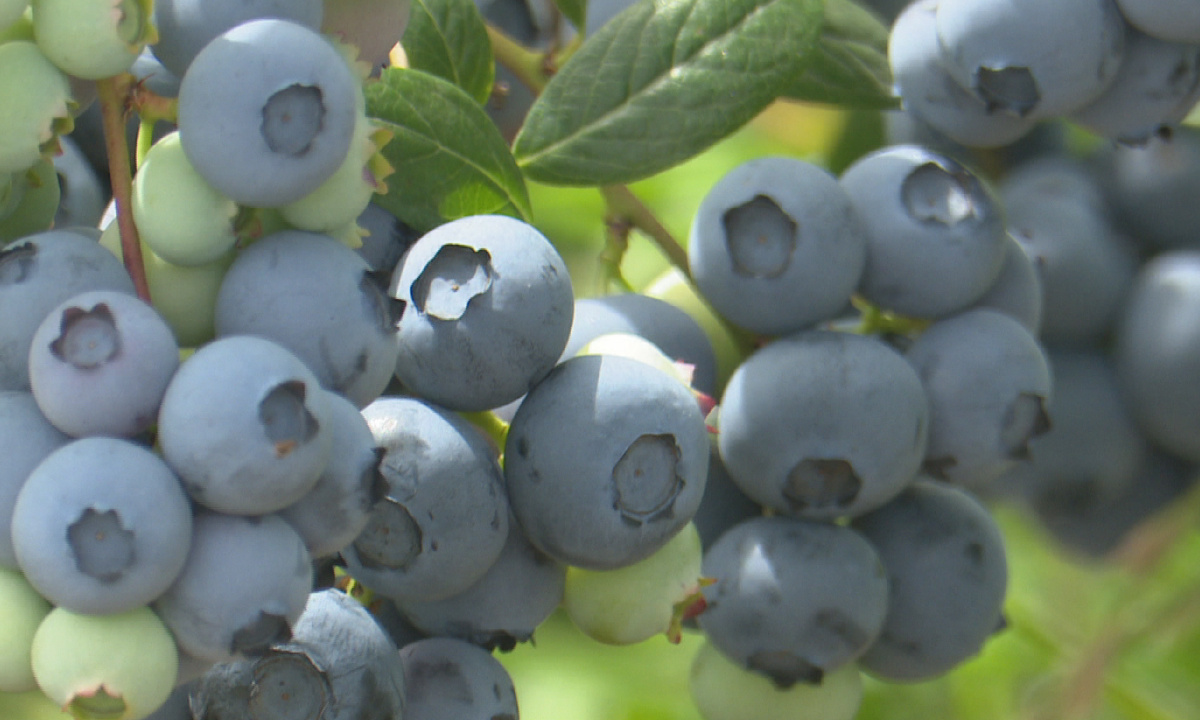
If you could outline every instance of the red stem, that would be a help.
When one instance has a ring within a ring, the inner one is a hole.
[[[151,302],[139,237],[131,214],[132,174],[129,159],[129,149],[125,131],[126,119],[126,101],[130,88],[130,76],[123,75],[97,81],[98,97],[101,107],[111,183],[116,207],[124,264],[133,281],[138,297],[147,302]]]

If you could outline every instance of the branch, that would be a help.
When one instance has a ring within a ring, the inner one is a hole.
[[[623,221],[647,235],[660,249],[672,264],[678,268],[689,282],[694,285],[689,266],[687,253],[682,246],[660,222],[650,209],[625,186],[615,185],[600,188],[608,207],[609,213],[614,221]]]
[[[124,264],[133,281],[138,297],[147,303],[151,302],[139,237],[131,215],[132,173],[129,161],[129,149],[125,131],[126,117],[126,103],[132,84],[132,76],[125,74],[96,81],[101,108],[111,184],[115,202]]]
[[[498,62],[509,70],[536,95],[539,95],[554,72],[554,68],[549,61],[550,56],[537,52],[526,47],[490,23],[486,25],[494,56]]]

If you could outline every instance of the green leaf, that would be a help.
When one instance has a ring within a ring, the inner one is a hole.
[[[850,0],[825,0],[824,20],[819,41],[819,49],[813,55],[812,61],[787,90],[785,97],[796,100],[881,109],[898,107],[899,99],[892,93],[892,77],[887,55],[889,30],[877,16]]]
[[[821,24],[822,0],[657,0],[635,4],[598,30],[552,78],[531,110],[513,148],[519,164],[530,179],[561,185],[600,185],[626,183],[653,175],[694,156],[751,120],[791,84],[813,54]]]
[[[582,32],[585,28],[587,5],[588,0],[554,0],[554,2],[563,16]]]
[[[461,89],[443,79],[418,70],[392,68],[385,70],[379,81],[365,86],[368,112],[395,135],[382,151],[396,171],[387,178],[388,192],[375,200],[421,233],[449,220],[475,214],[496,213],[509,214],[527,220],[532,216],[525,182],[500,132],[481,106]]]
[[[407,55],[410,68],[424,71],[442,78],[460,87],[482,104],[489,99],[494,79],[494,66],[491,47],[484,20],[473,0],[412,0],[410,19],[401,42]]]

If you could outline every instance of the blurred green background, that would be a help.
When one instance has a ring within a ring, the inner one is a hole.
[[[1010,627],[989,642],[981,655],[940,680],[910,685],[891,685],[868,679],[861,720],[1200,720],[1200,492],[1193,492],[1135,530],[1110,557],[1097,561],[1069,553],[1018,507],[1001,503],[992,506],[1007,539],[1011,582],[1005,611]],[[609,647],[585,638],[559,613],[537,631],[534,641],[500,658],[513,675],[523,720],[700,720],[686,689],[691,659],[702,642],[692,633],[676,646],[661,636],[632,647]],[[879,142],[879,116],[850,114],[822,106],[779,103],[741,131],[690,162],[630,187],[679,241],[685,244],[691,219],[708,188],[726,172],[747,159],[782,153],[838,170]],[[578,298],[608,292],[598,259],[605,246],[605,203],[595,189],[567,189],[531,186],[535,223],[554,241],[571,266]],[[670,266],[652,242],[634,232],[620,270],[634,288],[643,288]]]

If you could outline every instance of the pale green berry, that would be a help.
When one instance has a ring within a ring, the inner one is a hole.
[[[280,211],[284,219],[296,228],[315,232],[332,233],[354,222],[366,208],[375,193],[385,193],[387,189],[384,180],[393,170],[380,151],[392,136],[391,131],[377,127],[363,115],[358,118],[349,151],[341,166],[314,191],[294,202],[281,207]]]
[[[767,677],[743,668],[723,655],[707,642],[699,648],[692,665],[689,685],[694,704],[706,720],[853,720],[862,702],[863,690],[861,673],[853,662],[825,674],[820,684],[797,683],[786,689],[777,688]]]
[[[65,72],[76,77],[93,80],[104,79],[128,71],[146,44],[158,40],[151,20],[152,0],[33,0],[31,4],[33,10],[34,30],[37,44],[51,61]]]
[[[206,264],[186,267],[172,264],[158,256],[143,242],[141,248],[149,292],[155,308],[172,329],[178,344],[182,347],[197,347],[215,337],[215,310],[217,294],[225,274],[237,254],[232,250]],[[114,223],[103,232],[100,243],[119,259],[123,259],[118,225]]]
[[[42,158],[52,156],[58,149],[57,137],[73,128],[70,112],[71,90],[67,78],[34,44],[26,41],[14,41],[0,45],[0,115],[0,172],[14,173],[25,171]]]
[[[172,693],[177,673],[178,652],[170,632],[154,612],[146,607],[123,613],[102,616],[77,614],[59,607],[49,613],[38,628],[32,644],[32,665],[35,678],[44,693],[79,720],[142,720],[159,708]]]
[[[699,535],[694,525],[689,523],[660,549],[650,556],[634,564],[613,570],[597,571],[569,566],[566,577],[563,605],[572,621],[586,634],[599,642],[622,645],[640,642],[661,633],[678,642],[678,617],[696,603],[703,603],[699,593],[702,551]]]
[[[0,692],[21,692],[38,689],[32,671],[30,655],[33,638],[38,627],[51,608],[50,604],[30,585],[19,571],[7,568],[0,568],[0,605],[3,609],[4,621],[0,625]]]
[[[162,138],[149,149],[133,180],[132,213],[141,239],[162,259],[179,266],[196,266],[214,262],[231,251],[238,239],[235,224],[238,214],[237,204],[214,188],[198,174],[184,152],[178,131]]]
[[[5,31],[20,20],[29,5],[29,0],[0,0],[0,31]]]
[[[19,195],[16,203],[7,214],[0,214],[0,245],[51,228],[61,197],[61,188],[53,162],[48,159],[39,160],[30,170],[13,175],[14,192]]]

